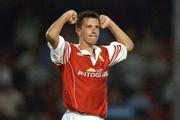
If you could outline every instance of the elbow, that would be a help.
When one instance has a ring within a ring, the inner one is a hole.
[[[47,40],[51,45],[53,48],[56,48],[58,45],[59,34],[57,34],[51,31],[47,31],[45,35]]]
[[[134,43],[132,42],[127,45],[126,46],[128,52],[133,50],[134,46]]]
[[[58,37],[59,36],[53,33],[53,32],[48,30],[45,35],[47,40],[50,42],[55,41]]]
[[[53,34],[48,30],[45,35],[47,40],[48,40],[48,41],[53,39]]]

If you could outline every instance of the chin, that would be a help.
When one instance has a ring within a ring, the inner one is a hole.
[[[96,44],[97,40],[98,39],[91,39],[91,43]]]
[[[98,39],[92,38],[94,39],[90,38],[86,40],[86,43],[90,45],[92,45],[96,44],[97,40]]]
[[[95,42],[91,45],[95,45],[97,43]]]
[[[89,44],[93,45],[96,44],[97,41],[94,41]]]

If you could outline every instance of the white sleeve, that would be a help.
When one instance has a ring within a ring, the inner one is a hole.
[[[107,49],[109,54],[110,64],[109,66],[111,66],[118,63],[119,62],[127,58],[127,51],[126,47],[122,44],[118,42],[112,42],[109,46],[105,46]]]
[[[53,48],[49,42],[48,41],[48,46],[50,50],[50,53],[51,61],[57,64],[65,64],[67,61],[70,55],[70,53],[71,49],[69,43],[67,41],[66,42],[62,36],[59,36],[59,41],[58,45],[54,50]]]

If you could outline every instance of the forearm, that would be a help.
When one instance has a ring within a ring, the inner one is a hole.
[[[56,48],[59,42],[59,35],[64,25],[68,20],[70,16],[67,12],[65,13],[54,22],[49,28],[46,33],[46,37],[48,41],[49,43],[50,41],[51,46],[54,48]]]
[[[127,51],[131,51],[133,49],[134,45],[134,44],[130,38],[128,37],[126,33],[121,30],[118,26],[119,25],[115,25],[117,24],[115,23],[111,20],[110,24],[106,27],[112,32],[115,37],[117,41],[118,42],[123,44],[123,46],[124,44],[127,49]]]

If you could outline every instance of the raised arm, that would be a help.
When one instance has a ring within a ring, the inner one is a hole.
[[[55,48],[58,46],[59,40],[59,34],[60,34],[63,27],[66,22],[69,22],[71,24],[75,24],[77,19],[77,14],[74,10],[70,10],[66,12],[55,21],[49,28],[46,33],[46,37],[48,41],[54,49]]]
[[[127,51],[131,51],[133,49],[134,45],[134,44],[130,38],[126,35],[126,33],[121,30],[116,23],[111,20],[108,16],[104,15],[100,15],[100,25],[102,29],[103,27],[103,29],[107,27],[113,34],[115,37],[117,41],[117,42],[121,43],[126,46]]]

